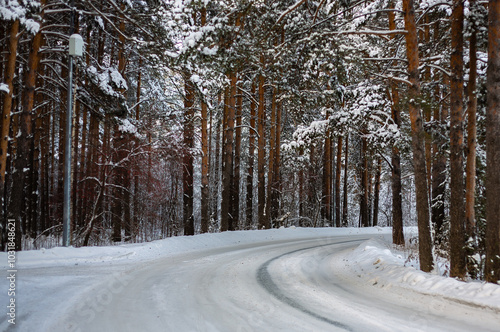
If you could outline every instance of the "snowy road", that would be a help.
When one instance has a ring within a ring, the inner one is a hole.
[[[475,331],[498,330],[499,319],[493,312],[489,315],[482,310],[416,294],[401,294],[383,291],[363,284],[347,274],[340,273],[334,268],[341,265],[342,252],[358,245],[366,236],[353,236],[307,240],[281,241],[232,247],[189,254],[157,261],[152,265],[132,272],[110,287],[118,290],[108,299],[102,294],[101,305],[95,306],[96,298],[67,317],[64,328],[74,327],[83,331],[334,331],[373,331],[378,330],[393,331],[424,330]],[[94,292],[84,297],[92,299]]]
[[[25,326],[33,326],[33,319],[46,320],[38,325],[41,331],[286,331],[498,331],[500,316],[498,311],[468,305],[395,287],[379,288],[352,274],[345,261],[346,254],[374,235],[324,236],[323,238],[299,237],[233,245],[173,255],[140,264],[119,264],[99,268],[83,266],[50,270],[37,268],[25,270],[25,279],[47,277],[60,278],[60,286],[68,286],[57,298],[69,298],[65,303],[44,303],[53,307],[33,311],[32,316],[18,317],[28,322]],[[38,297],[48,297],[59,289],[46,289],[38,292]],[[79,295],[70,297],[69,293],[79,288]]]

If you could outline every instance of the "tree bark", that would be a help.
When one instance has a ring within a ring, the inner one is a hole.
[[[0,194],[0,215],[2,219],[3,231],[1,235],[2,240],[1,243],[0,250],[4,250],[7,240],[7,220],[5,217],[7,201],[5,195],[5,180],[7,161],[7,157],[9,137],[9,132],[11,120],[12,101],[13,91],[13,83],[15,72],[15,67],[17,56],[18,35],[19,27],[19,20],[15,20],[11,26],[9,38],[9,54],[6,65],[4,81],[10,91],[4,94],[4,98],[3,102],[0,135]]]
[[[486,221],[487,225],[486,234],[486,257],[485,276],[487,281],[495,283],[500,280],[500,0],[489,0],[488,51],[487,88],[488,95],[486,117],[486,156],[487,160],[486,181]]]
[[[273,227],[276,217],[275,208],[272,203],[272,199],[274,188],[274,184],[275,178],[274,173],[275,151],[276,124],[276,90],[273,86],[272,90],[271,113],[270,125],[269,146],[268,169],[267,190],[266,213],[270,227]]]
[[[361,139],[361,163],[360,172],[361,186],[360,201],[360,205],[361,227],[369,227],[369,215],[368,210],[369,212],[368,203],[369,198],[368,191],[369,191],[368,187],[368,155],[367,157],[368,152],[367,141],[366,137],[362,136]]]
[[[373,226],[378,226],[379,203],[381,178],[381,174],[382,162],[381,158],[378,158],[377,162],[377,166],[375,174],[374,194],[373,205]]]
[[[452,48],[451,59],[450,110],[450,185],[451,192],[450,207],[450,277],[464,278],[466,273],[465,256],[465,239],[464,231],[465,209],[464,201],[463,136],[463,76],[464,72],[463,65],[463,31],[464,9],[462,0],[454,0],[451,21],[451,46]]]
[[[308,180],[307,187],[308,189],[307,194],[307,203],[306,207],[308,212],[308,216],[313,220],[313,227],[317,227],[317,217],[315,213],[316,205],[316,170],[315,166],[316,150],[314,143],[310,144],[309,159]]]
[[[345,151],[344,172],[343,194],[343,199],[342,220],[343,226],[346,227],[348,226],[348,172],[349,140],[349,133],[346,133],[345,142]]]
[[[194,169],[193,164],[194,160],[193,156],[194,140],[194,88],[188,78],[186,76],[185,87],[184,112],[184,122],[183,124],[184,128],[183,135],[184,149],[185,149],[183,157],[183,215],[184,235],[194,235],[193,197],[193,171]]]
[[[322,198],[323,196],[322,213],[322,218],[324,222],[331,223],[331,196],[332,169],[331,140],[330,130],[328,129],[326,133],[325,141],[324,146],[324,152],[323,175],[323,191]],[[326,118],[328,121],[328,112]]]
[[[305,182],[304,169],[303,167],[300,167],[298,176],[299,186],[299,192],[298,197],[299,203],[298,201],[299,207],[298,205],[299,211],[299,215],[300,217],[304,216],[304,207],[306,203],[304,198],[306,195],[305,191],[305,187],[306,187],[304,183]],[[301,147],[299,151],[299,155],[302,160],[304,153],[304,151],[302,147]]]
[[[250,104],[250,114],[249,143],[248,166],[247,182],[246,199],[246,228],[250,229],[252,224],[253,218],[253,190],[254,168],[255,139],[255,135],[254,131],[256,127],[255,125],[256,111],[256,104],[254,100],[256,91],[255,85],[256,84],[252,83],[251,93],[252,97]]]
[[[236,123],[235,130],[234,159],[233,190],[232,194],[233,202],[232,210],[233,222],[233,229],[238,229],[240,224],[239,216],[240,214],[240,180],[241,174],[240,170],[241,166],[241,157],[242,121],[242,96],[241,91],[238,91],[237,86],[235,81],[234,92],[236,94],[235,119]]]
[[[232,195],[233,163],[233,151],[234,133],[235,111],[235,104],[234,100],[236,80],[236,75],[231,72],[230,77],[231,82],[230,87],[226,88],[226,94],[224,106],[224,128],[222,176],[222,190],[221,213],[221,231],[233,230],[231,211]]]
[[[467,149],[466,172],[466,182],[465,197],[466,201],[465,206],[465,221],[466,233],[468,237],[475,237],[475,208],[476,166],[476,147],[477,141],[476,136],[476,118],[477,104],[476,89],[477,67],[477,43],[476,39],[477,31],[473,26],[469,42],[470,47],[469,58],[469,81],[467,87],[468,98],[467,109],[468,120],[467,123]],[[472,10],[476,7],[476,0],[470,0],[470,6]]]
[[[132,237],[135,238],[136,234],[136,230],[139,223],[139,208],[140,202],[139,194],[141,167],[141,158],[135,158],[134,181],[133,204],[133,215],[131,228],[132,230]],[[140,104],[141,100],[141,94],[142,74],[139,69],[137,78],[136,99],[135,118],[138,123],[140,120],[140,114],[141,108]],[[142,64],[142,57],[139,60],[139,68]],[[139,141],[136,137],[135,141],[137,145],[141,143]],[[143,150],[143,148],[140,149]]]
[[[201,173],[202,171],[201,180],[201,233],[207,233],[209,229],[209,163],[208,128],[207,123],[208,118],[207,105],[203,97],[202,96],[201,107],[201,122],[202,126],[201,131],[202,150]]]
[[[50,198],[50,172],[49,168],[50,164],[49,157],[50,144],[52,143],[50,140],[51,131],[49,107],[44,107],[42,121],[42,127],[44,128],[45,138],[40,140],[40,152],[41,156],[40,169],[40,182],[41,188],[40,211],[40,227],[41,231],[46,230],[50,224],[49,208]]]
[[[392,174],[391,178],[392,200],[392,235],[393,243],[397,245],[404,245],[403,219],[402,212],[402,193],[401,176],[400,153],[399,147],[394,143],[391,153],[391,166]],[[392,101],[391,114],[394,123],[400,130],[401,126],[401,118],[400,109],[399,88],[397,83],[391,80],[389,83],[391,91],[391,97]],[[389,21],[389,30],[396,30],[395,15],[395,11],[390,11],[388,15]],[[390,1],[389,8],[394,8],[394,4]]]
[[[113,170],[114,188],[113,186],[114,197],[111,198],[111,207],[113,231],[113,241],[118,242],[122,241],[122,236],[121,232],[123,228],[128,237],[130,234],[130,198],[129,193],[130,188],[129,163],[127,160],[127,151],[129,144],[129,138],[128,133],[121,131],[117,122],[113,127],[113,138],[112,142],[113,148],[113,161],[116,166]],[[119,28],[122,33],[119,36],[118,63],[118,70],[125,79],[126,60],[125,51],[125,38],[123,34],[125,31],[125,18],[121,13],[119,23]],[[118,90],[125,97],[126,90],[122,88]],[[122,12],[126,7],[122,2],[121,7]]]
[[[335,221],[336,227],[341,227],[341,195],[340,191],[341,181],[341,156],[342,158],[343,137],[339,135],[338,140],[337,146],[336,169],[335,194]]]
[[[122,238],[121,234],[123,217],[123,187],[124,183],[123,170],[124,165],[120,165],[122,158],[122,149],[124,149],[124,142],[123,133],[119,132],[118,124],[115,124],[113,130],[113,138],[111,141],[112,145],[112,159],[114,167],[112,171],[113,173],[112,179],[114,185],[111,189],[112,195],[110,204],[111,204],[112,236],[112,242],[121,242]]]
[[[392,227],[393,225],[392,233],[393,243],[397,245],[404,245],[403,219],[402,210],[402,191],[401,176],[400,153],[399,147],[395,144],[392,148],[391,159],[391,164],[392,174],[391,178],[392,200]],[[390,83],[392,95],[392,120],[399,129],[401,125],[401,117],[399,107],[399,91],[397,83],[391,81]]]
[[[15,20],[11,26],[9,38],[9,53],[5,70],[5,74],[4,81],[10,91],[4,94],[1,123],[0,158],[0,189],[2,204],[3,208],[5,179],[7,156],[7,152],[9,137],[10,122],[11,118],[12,102],[13,91],[14,89],[13,83],[15,72],[15,68],[17,56],[17,52],[19,24],[19,20]]]
[[[214,182],[212,188],[213,188],[212,201],[213,205],[212,206],[212,219],[218,219],[219,207],[219,198],[220,196],[219,192],[221,180],[220,168],[221,160],[221,144],[222,140],[221,135],[222,127],[221,129],[222,124],[222,120],[218,119],[216,122],[215,147],[214,154],[213,173],[213,180]],[[219,104],[220,106],[220,99]]]
[[[421,96],[420,90],[418,41],[414,7],[413,0],[403,0],[403,6],[406,35],[405,34],[408,63],[409,79],[411,84],[408,92],[409,102],[409,110],[411,123],[412,143],[416,193],[417,204],[417,212],[419,239],[419,245],[420,267],[423,272],[430,272],[433,268],[432,243],[430,230],[429,207],[427,185],[426,163],[425,154],[425,136],[419,104]]]
[[[435,236],[435,243],[440,245],[443,238],[443,227],[445,216],[445,209],[444,198],[447,180],[446,175],[446,170],[447,158],[445,151],[446,141],[442,138],[443,135],[436,134],[433,138],[433,146],[432,181],[432,199],[431,204],[432,208],[431,221],[434,228]],[[434,122],[439,124],[444,131],[447,126],[448,116],[448,106],[446,100],[434,109]],[[435,94],[439,101],[439,97],[446,94],[446,91],[440,91],[439,85],[435,86]],[[435,41],[439,38],[438,32],[439,30],[439,20],[434,28],[435,32]],[[448,76],[443,75],[443,86],[449,86]]]
[[[15,231],[16,235],[15,242],[15,250],[21,250],[21,238],[24,233],[25,229],[23,228],[25,220],[22,220],[22,215],[26,202],[27,194],[25,191],[27,170],[31,172],[33,152],[32,149],[33,130],[32,125],[33,110],[35,98],[36,79],[40,56],[39,51],[42,40],[42,34],[40,30],[34,37],[28,60],[28,70],[25,75],[20,126],[20,131],[21,135],[18,136],[17,147],[17,153],[15,163],[15,172],[13,176],[13,181],[14,185],[12,190],[10,206],[8,217],[15,219]]]
[[[208,136],[208,117],[207,104],[203,95],[201,97],[201,142],[202,146],[201,175],[201,233],[207,233],[209,230],[209,223],[210,219],[209,210],[210,194],[209,171],[209,163],[210,161]],[[201,24],[203,27],[206,23],[206,8],[202,8],[201,13]]]

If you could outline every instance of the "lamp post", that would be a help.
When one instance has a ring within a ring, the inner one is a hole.
[[[64,184],[63,217],[63,246],[70,246],[70,224],[71,206],[70,197],[71,179],[72,129],[73,93],[72,80],[73,82],[73,56],[82,56],[83,52],[83,40],[81,36],[77,34],[72,34],[69,39],[68,87],[67,115],[66,124],[65,149],[64,172],[63,176]]]

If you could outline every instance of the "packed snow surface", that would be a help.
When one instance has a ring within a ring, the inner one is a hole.
[[[288,228],[262,231],[243,231],[170,238],[148,243],[105,247],[65,248],[21,252],[16,255],[16,325],[9,324],[6,312],[0,316],[0,331],[265,331],[497,331],[500,324],[500,286],[476,282],[465,283],[436,275],[422,273],[414,268],[404,266],[405,259],[390,246],[391,228],[342,229],[330,228]],[[0,280],[0,303],[6,309],[8,281],[5,277]],[[7,275],[7,253],[0,253],[0,265]]]

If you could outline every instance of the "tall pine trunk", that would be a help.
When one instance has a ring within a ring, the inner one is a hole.
[[[322,217],[323,221],[330,224],[331,220],[331,200],[332,196],[331,194],[332,174],[332,170],[331,139],[330,130],[327,128],[324,146],[324,152],[323,175],[323,192]],[[328,112],[326,118],[328,121]]]
[[[270,227],[273,227],[276,217],[276,207],[272,203],[272,198],[274,190],[274,186],[275,176],[274,172],[275,152],[276,123],[276,90],[273,86],[272,92],[270,128],[269,145],[268,170],[267,189],[266,214]]]
[[[464,193],[463,144],[463,77],[464,73],[463,64],[463,31],[464,9],[462,0],[454,0],[453,5],[451,28],[451,45],[452,49],[451,60],[450,109],[450,185],[451,192],[450,205],[450,277],[465,278],[465,253],[464,249],[465,245],[464,222],[465,216]]]
[[[486,257],[485,276],[487,281],[495,283],[500,280],[500,0],[489,0],[488,52],[487,87],[488,96],[486,118],[486,157],[487,161],[486,180],[486,221],[487,225],[486,234]]]
[[[377,165],[375,173],[375,177],[373,206],[373,226],[378,226],[379,202],[380,195],[381,175],[382,162],[381,158],[378,158],[377,163]]]
[[[7,240],[7,231],[6,206],[8,203],[5,196],[5,178],[7,166],[7,157],[9,137],[9,132],[11,120],[12,101],[13,93],[13,84],[15,72],[15,67],[17,56],[18,35],[19,27],[19,20],[12,21],[9,38],[9,53],[5,70],[4,81],[9,90],[4,96],[2,111],[0,135],[0,205],[0,216],[3,227],[2,226],[3,231],[1,235],[1,240],[0,250],[4,250]]]
[[[391,177],[392,203],[392,235],[393,243],[397,245],[403,245],[404,243],[403,221],[402,210],[402,191],[401,176],[400,153],[399,147],[394,143],[391,153],[391,168],[392,172]],[[392,103],[391,112],[392,120],[399,130],[401,127],[401,121],[399,92],[399,88],[397,83],[391,80],[389,81]],[[396,30],[395,13],[396,12],[390,11],[388,15],[389,21],[389,30]],[[390,1],[389,8],[394,8],[394,4]]]
[[[26,182],[27,170],[31,170],[33,153],[32,149],[33,129],[33,112],[35,97],[36,79],[40,56],[39,51],[42,40],[42,34],[40,30],[34,37],[28,60],[28,66],[24,81],[24,92],[22,102],[22,109],[20,123],[20,134],[17,141],[17,151],[15,161],[15,172],[13,175],[13,181],[14,185],[12,190],[11,199],[8,217],[15,219],[15,231],[16,235],[15,242],[15,250],[21,250],[21,238],[25,231],[23,227],[26,221],[22,219],[22,212],[26,206],[28,193],[26,191]]]
[[[224,107],[223,157],[222,168],[222,189],[221,212],[221,231],[233,230],[232,218],[231,214],[233,171],[233,147],[234,137],[235,115],[235,104],[234,100],[236,80],[236,75],[232,72],[229,76],[230,80],[230,86],[226,88]]]
[[[361,165],[360,170],[361,186],[360,201],[360,205],[361,227],[369,227],[369,210],[368,205],[369,198],[368,171],[368,150],[367,139],[364,135],[361,138]]]
[[[194,133],[194,90],[192,85],[186,73],[184,108],[184,123],[183,140],[184,144],[183,167],[183,219],[184,235],[194,235],[193,195],[193,175],[194,167],[193,163]]]
[[[425,272],[430,272],[433,268],[432,243],[430,230],[429,207],[427,181],[425,151],[425,133],[423,126],[419,103],[421,96],[420,88],[418,42],[414,5],[413,0],[403,0],[403,6],[405,26],[407,32],[405,36],[408,62],[409,80],[411,84],[408,91],[409,103],[409,110],[411,123],[412,143],[414,171],[415,177],[416,197],[419,243],[420,269]]]
[[[398,145],[394,145],[392,148],[391,159],[391,164],[392,174],[391,178],[392,200],[392,223],[393,227],[392,234],[393,243],[397,245],[404,245],[403,219],[402,208],[402,192],[401,175],[400,152]],[[401,117],[399,107],[399,91],[396,83],[390,82],[392,94],[392,118],[395,125],[400,129],[401,123]]]
[[[468,237],[475,237],[475,208],[476,166],[476,146],[477,142],[476,135],[476,118],[477,104],[476,89],[477,67],[477,46],[476,37],[477,33],[475,28],[473,26],[469,42],[470,47],[469,58],[469,81],[467,87],[468,100],[467,107],[467,114],[468,118],[467,123],[467,149],[466,172],[466,184],[465,197],[466,201],[465,206],[465,221],[466,233]],[[473,11],[476,6],[476,0],[470,0],[470,6]]]

